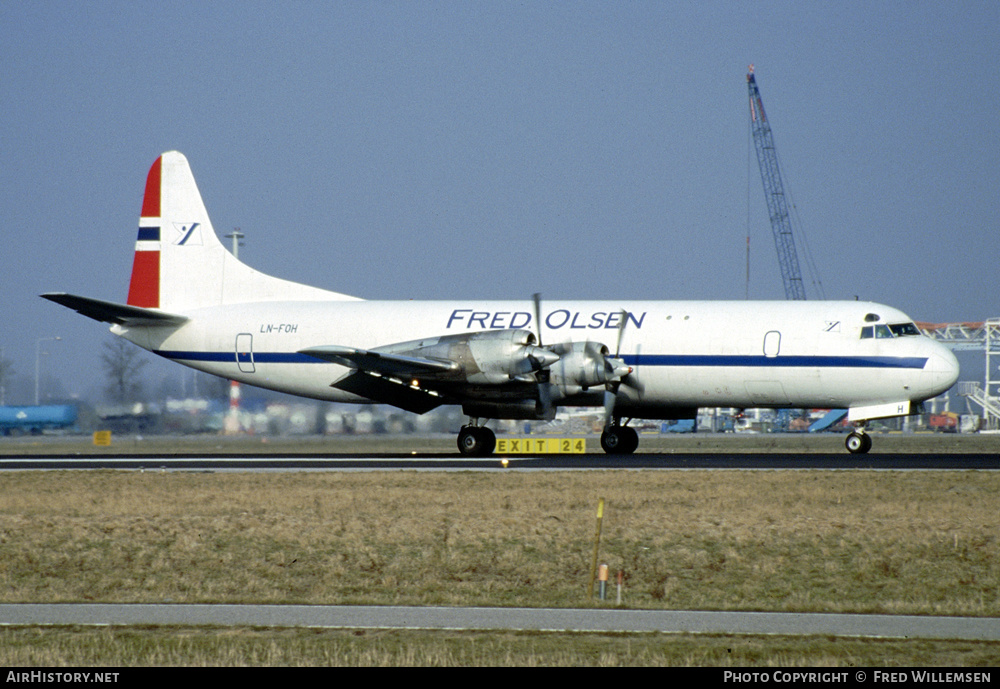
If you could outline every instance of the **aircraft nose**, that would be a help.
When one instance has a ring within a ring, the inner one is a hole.
[[[960,369],[958,361],[953,352],[939,343],[933,342],[934,348],[924,369],[929,375],[928,385],[932,397],[940,395],[952,387],[958,380]]]

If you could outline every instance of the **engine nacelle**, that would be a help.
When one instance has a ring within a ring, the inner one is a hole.
[[[555,344],[551,349],[559,356],[559,360],[550,367],[550,382],[558,393],[559,399],[584,393],[594,386],[604,386],[619,380],[631,370],[621,360],[611,357],[607,346],[597,342],[582,342]]]
[[[465,415],[475,418],[531,420],[545,420],[549,421],[555,418],[555,407],[551,406],[545,408],[534,400],[517,400],[506,403],[482,402],[466,402],[462,408]]]
[[[560,358],[550,369],[552,383],[561,386],[576,386],[585,390],[593,385],[604,385],[607,381],[605,358],[609,353],[607,346],[596,342],[575,342],[559,344],[552,347],[553,351],[559,354]]]
[[[450,335],[399,344],[377,350],[392,354],[454,362],[457,366],[455,371],[442,375],[443,379],[460,381],[476,384],[501,384],[516,380],[529,380],[532,372],[549,366],[558,360],[558,355],[547,349],[538,347],[535,335],[529,330],[491,330],[472,333]]]

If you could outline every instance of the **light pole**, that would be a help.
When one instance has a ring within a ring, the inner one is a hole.
[[[232,241],[232,252],[235,258],[239,258],[239,248],[242,244],[240,240],[244,239],[245,234],[241,232],[241,228],[235,227],[232,233],[225,235],[226,238],[230,238]]]
[[[61,340],[61,337],[55,336],[53,337],[49,337],[37,338],[36,343],[35,381],[35,397],[34,401],[36,406],[39,406],[40,369],[40,344],[44,341],[57,341]]]

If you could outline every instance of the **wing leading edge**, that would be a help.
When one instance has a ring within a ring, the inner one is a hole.
[[[417,357],[331,345],[303,349],[299,353],[353,368],[362,369],[384,375],[441,375],[458,372],[460,368],[457,362]]]

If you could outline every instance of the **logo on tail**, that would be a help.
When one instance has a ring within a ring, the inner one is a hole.
[[[180,246],[186,245],[199,246],[203,244],[199,227],[200,223],[195,222],[189,225],[185,225],[178,223],[173,223],[175,229],[180,235],[175,239],[174,244]]]

